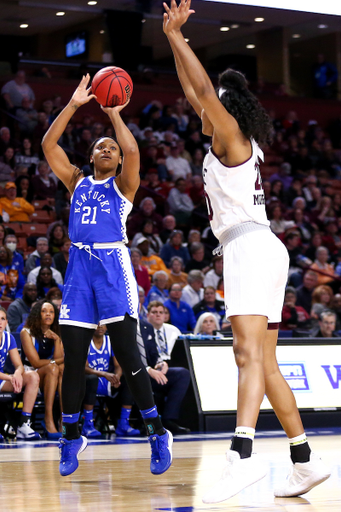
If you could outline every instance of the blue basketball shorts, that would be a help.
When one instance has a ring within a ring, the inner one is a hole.
[[[123,320],[126,313],[137,320],[138,314],[138,288],[130,257],[129,249],[123,244],[113,244],[116,248],[96,248],[99,244],[93,244],[79,248],[72,244],[70,254],[65,280],[62,303],[60,311],[59,324],[71,325],[89,328],[96,328],[98,324],[107,324]]]
[[[112,388],[111,383],[104,377],[99,377],[98,383],[97,394],[97,395],[106,396],[114,398],[118,393],[118,389]]]

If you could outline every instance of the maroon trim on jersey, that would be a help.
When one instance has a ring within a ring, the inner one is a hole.
[[[233,166],[228,166],[221,162],[220,158],[218,157],[214,151],[212,146],[209,148],[211,152],[215,157],[221,164],[223,166],[229,169],[237,168],[238,167],[245,164],[251,160],[252,160],[254,150],[252,142],[250,141],[252,152],[250,158],[240,164]]]
[[[268,328],[266,329],[271,330],[278,330],[279,328],[279,323],[268,323]]]

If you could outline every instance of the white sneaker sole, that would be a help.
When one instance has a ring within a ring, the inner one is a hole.
[[[316,480],[308,485],[308,487],[298,488],[290,493],[286,493],[282,490],[276,490],[274,491],[274,495],[275,497],[288,498],[297,497],[308,492],[315,487],[320,484],[327,480],[330,477],[330,473],[325,473],[324,475],[320,475],[320,477]]]
[[[81,435],[82,439],[82,446],[81,446],[79,451],[77,455],[77,456],[85,450],[87,446],[88,442],[87,438],[85,436]]]

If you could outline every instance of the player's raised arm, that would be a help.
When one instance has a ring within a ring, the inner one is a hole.
[[[91,76],[88,74],[82,78],[79,85],[75,91],[70,101],[54,121],[45,135],[42,142],[42,147],[46,158],[51,168],[56,175],[73,194],[74,182],[72,184],[75,168],[70,162],[65,152],[58,144],[58,142],[71,118],[79,107],[84,104],[89,102],[95,95],[91,94],[91,88],[87,88]]]
[[[128,104],[129,100],[124,105],[120,105],[113,107],[101,107],[103,111],[107,113],[113,125],[118,143],[123,153],[122,170],[116,181],[118,188],[129,201],[133,202],[135,195],[140,183],[140,177],[139,173],[140,169],[140,155],[138,146],[134,136],[125,124],[121,118],[120,111]]]

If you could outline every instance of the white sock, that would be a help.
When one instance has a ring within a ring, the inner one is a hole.
[[[236,427],[234,435],[239,437],[251,439],[253,442],[255,434],[255,429],[251,427],[239,426],[240,427]]]

